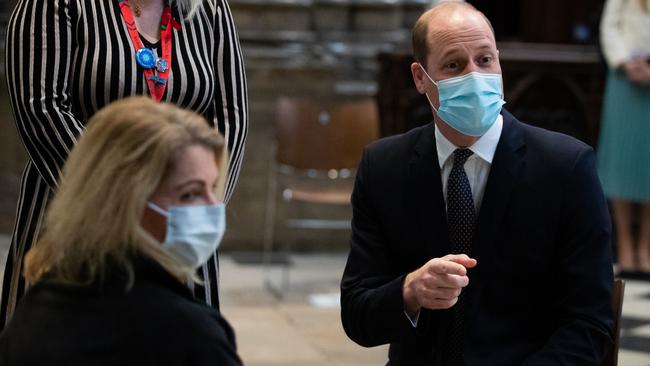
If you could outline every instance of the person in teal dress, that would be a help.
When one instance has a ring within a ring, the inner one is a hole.
[[[618,267],[621,276],[636,274],[650,279],[650,0],[607,0],[601,24],[601,44],[609,69],[604,99],[601,130],[598,148],[598,168],[603,187],[612,204],[616,230]],[[633,230],[634,207],[638,207],[638,233]]]

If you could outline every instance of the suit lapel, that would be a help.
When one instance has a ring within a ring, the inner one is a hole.
[[[472,257],[478,260],[478,266],[470,272],[470,285],[468,289],[468,319],[472,319],[478,309],[481,294],[486,278],[491,271],[496,245],[496,236],[501,226],[515,188],[518,183],[525,164],[525,144],[521,127],[516,119],[508,111],[503,110],[504,124],[501,136],[495,154],[488,178],[478,219],[472,250]]]
[[[409,164],[406,199],[407,203],[407,212],[410,216],[409,221],[413,223],[413,241],[419,245],[417,249],[418,256],[417,261],[414,265],[421,266],[428,260],[446,255],[450,252],[450,248],[445,203],[442,188],[441,175],[438,161],[435,137],[435,127],[432,122],[422,132],[414,148]],[[420,315],[418,330],[424,334],[431,334],[434,338],[431,344],[438,344],[444,335],[448,320],[438,311],[423,311]],[[431,347],[432,357],[439,353],[433,354],[436,349]]]
[[[430,123],[422,132],[414,148],[409,164],[409,172],[407,185],[408,191],[406,196],[408,211],[413,215],[411,219],[417,226],[417,231],[415,237],[422,241],[423,253],[426,253],[428,259],[445,255],[449,252],[449,243],[446,214],[434,134],[435,130],[434,124]]]

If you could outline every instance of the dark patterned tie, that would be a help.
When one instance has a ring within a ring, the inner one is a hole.
[[[465,149],[456,149],[454,153],[454,163],[448,179],[447,190],[447,212],[451,249],[453,254],[465,254],[470,255],[471,246],[475,223],[475,208],[471,189],[468,178],[464,169],[464,165],[468,158],[472,155],[472,151]],[[464,362],[462,357],[463,349],[465,302],[464,290],[458,301],[452,308],[452,320],[450,329],[448,350],[448,361],[445,365],[454,366],[463,366]]]

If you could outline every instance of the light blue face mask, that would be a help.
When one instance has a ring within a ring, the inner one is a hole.
[[[162,246],[169,251],[171,255],[185,265],[196,268],[205,263],[218,248],[225,232],[225,208],[223,204],[192,206],[173,206],[167,211],[148,201],[148,207],[167,218],[166,238]]]
[[[420,65],[425,74],[433,84],[437,87],[440,105],[439,109],[435,108],[428,95],[425,94],[436,114],[452,128],[465,135],[479,137],[486,133],[495,122],[504,104],[502,86],[502,79],[500,74],[493,74],[473,72],[457,77],[442,80],[435,82],[428,74],[422,65]]]

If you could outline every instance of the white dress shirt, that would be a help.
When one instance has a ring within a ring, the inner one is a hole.
[[[485,188],[493,159],[501,134],[503,126],[503,117],[499,115],[496,121],[486,133],[482,136],[469,148],[473,153],[467,160],[464,166],[465,171],[467,175],[471,189],[475,207],[475,211],[477,215],[480,209]],[[442,185],[444,194],[445,204],[447,201],[447,183],[449,175],[453,167],[453,152],[459,148],[449,141],[440,131],[437,125],[435,127],[435,137],[437,150],[438,162],[441,173]]]
[[[475,211],[477,215],[480,210],[485,189],[491,166],[494,156],[503,128],[503,118],[500,114],[497,119],[490,129],[471,146],[469,148],[473,153],[464,164],[464,168],[468,178],[471,189],[475,207]],[[438,160],[438,166],[440,170],[445,202],[445,206],[447,201],[447,181],[453,166],[453,152],[459,148],[451,142],[441,133],[436,124],[435,129],[435,136]],[[413,327],[417,327],[420,311],[414,317],[410,317],[405,311],[406,315]]]

